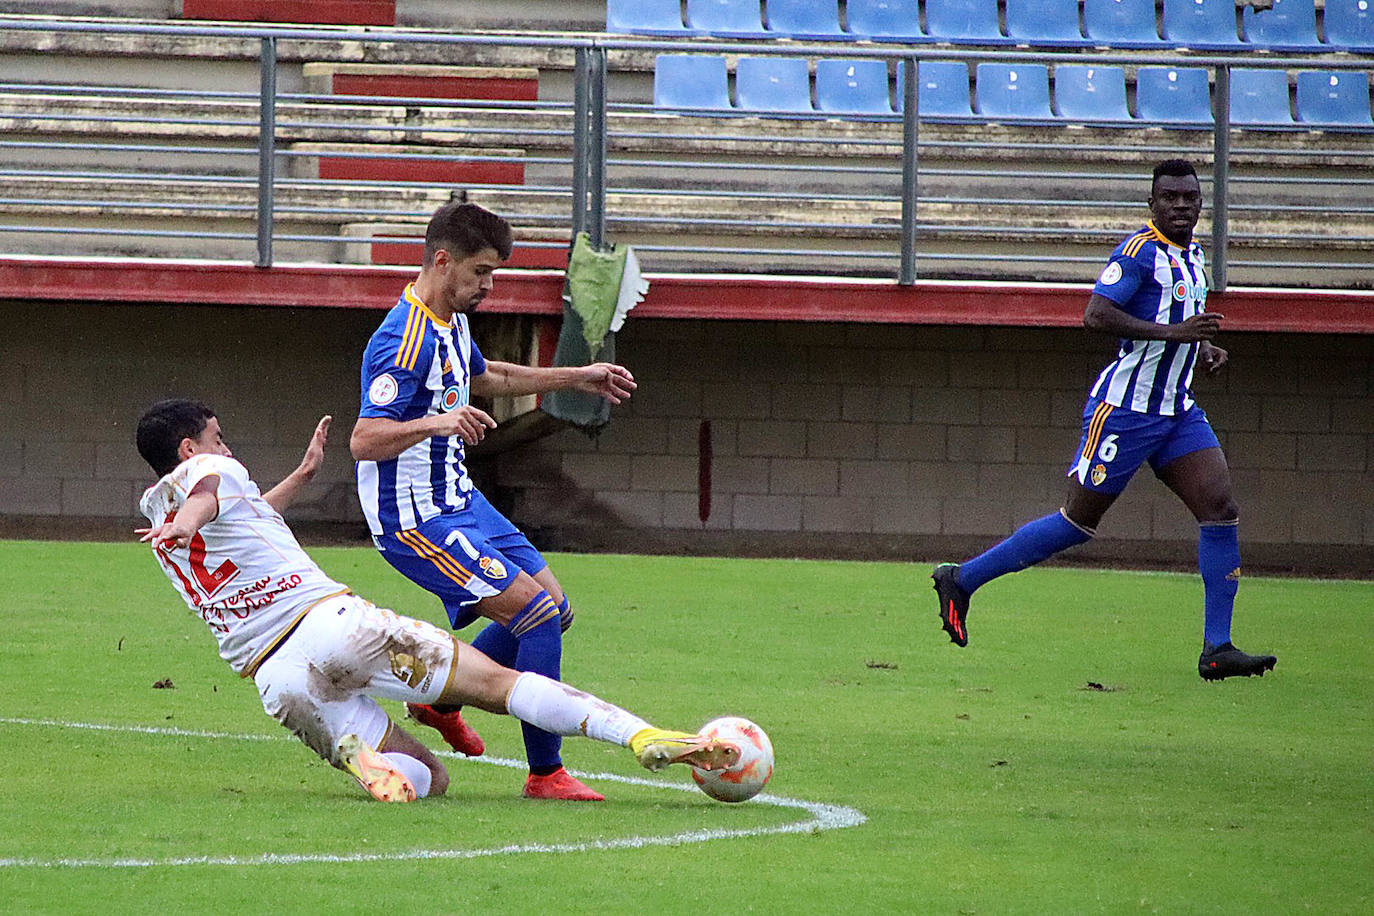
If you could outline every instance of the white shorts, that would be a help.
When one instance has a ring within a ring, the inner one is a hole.
[[[335,762],[337,741],[353,732],[375,749],[390,729],[389,717],[372,697],[429,704],[443,693],[454,668],[457,644],[452,636],[432,624],[404,617],[351,594],[326,599],[309,611],[286,641],[259,667],[254,676],[265,711],[331,764]]]

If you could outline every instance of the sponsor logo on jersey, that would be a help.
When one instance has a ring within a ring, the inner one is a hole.
[[[1205,298],[1206,294],[1206,289],[1204,285],[1192,283],[1186,280],[1180,279],[1174,286],[1172,292],[1173,298],[1177,300],[1195,299],[1199,300]]]
[[[485,575],[494,580],[500,580],[506,577],[506,569],[500,561],[492,557],[484,556],[477,562]]]
[[[368,394],[370,402],[376,406],[384,406],[394,401],[397,396],[399,389],[397,382],[390,374],[382,374],[374,379],[370,385]]]
[[[1090,476],[1093,485],[1100,486],[1105,480],[1107,476],[1107,470],[1103,464],[1097,464],[1092,468]]]
[[[427,666],[423,661],[408,653],[389,652],[391,670],[395,677],[412,688],[419,686],[427,674]]]
[[[461,395],[461,391],[460,387],[455,385],[445,389],[441,398],[441,409],[446,412],[454,409],[459,406]]]
[[[1122,279],[1123,273],[1120,264],[1116,262],[1113,262],[1108,264],[1101,274],[1099,279],[1099,283],[1105,286],[1110,286],[1115,284]]]

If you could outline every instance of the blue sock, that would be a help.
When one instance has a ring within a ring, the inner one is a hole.
[[[958,585],[970,594],[987,582],[1008,573],[1016,572],[1036,564],[1056,553],[1089,540],[1092,534],[1069,521],[1061,512],[1055,512],[1023,526],[1006,539],[983,553],[961,564],[958,573]]]
[[[1204,640],[1211,645],[1219,645],[1230,641],[1230,630],[1234,601],[1238,589],[1241,559],[1238,543],[1238,524],[1233,523],[1202,523],[1199,528],[1198,565],[1204,584]]]
[[[501,665],[508,667],[514,667],[519,642],[504,626],[491,621],[472,641],[471,645]]]
[[[546,591],[541,590],[509,624],[510,636],[518,641],[513,668],[518,671],[531,671],[556,680],[561,680],[561,646],[562,638],[558,608]],[[528,763],[532,771],[549,771],[561,765],[561,737],[521,722]]]

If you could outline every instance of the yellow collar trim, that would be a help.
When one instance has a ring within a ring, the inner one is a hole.
[[[453,323],[450,321],[445,321],[438,317],[418,296],[414,291],[414,283],[412,282],[406,286],[403,292],[403,298],[414,307],[418,308],[435,323],[441,326],[446,327]]]
[[[1155,226],[1152,220],[1148,220],[1147,225],[1156,238],[1156,240],[1181,251],[1188,247],[1180,245],[1167,237]]]

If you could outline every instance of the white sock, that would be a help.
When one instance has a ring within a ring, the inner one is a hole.
[[[432,774],[428,767],[416,758],[397,752],[386,752],[379,755],[403,774],[410,782],[415,790],[417,799],[428,795],[432,779]]]
[[[629,712],[565,684],[532,672],[524,672],[519,677],[509,696],[507,704],[510,714],[543,730],[564,736],[581,735],[600,741],[627,746],[632,735],[649,726],[647,722]]]

